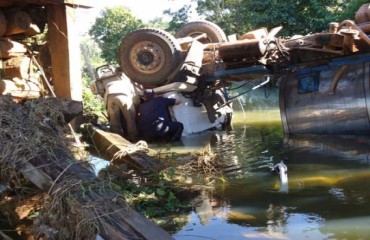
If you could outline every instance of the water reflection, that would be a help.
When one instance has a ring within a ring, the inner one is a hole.
[[[370,233],[369,227],[370,223],[370,139],[366,137],[332,136],[284,136],[280,123],[273,122],[272,124],[236,125],[232,131],[226,132],[219,132],[211,137],[211,145],[216,152],[222,155],[229,181],[227,185],[219,186],[213,193],[203,192],[194,209],[189,215],[189,223],[180,231],[174,235],[175,239],[330,239],[370,239]],[[278,175],[271,173],[271,167],[282,160],[285,162],[289,169],[289,193],[283,194],[278,192],[280,184]]]

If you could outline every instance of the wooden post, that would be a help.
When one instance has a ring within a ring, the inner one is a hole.
[[[62,4],[58,5],[51,5],[47,5],[47,12],[49,32],[49,37],[50,51],[52,66],[52,77],[57,97],[79,101],[82,101],[82,94],[80,60],[80,54],[77,30],[75,23],[76,18],[75,13],[75,9],[71,7]]]
[[[0,37],[3,36],[6,31],[7,25],[7,21],[5,16],[2,10],[0,8]],[[1,4],[0,6],[1,8]]]

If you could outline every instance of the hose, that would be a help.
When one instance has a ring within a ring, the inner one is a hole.
[[[355,24],[352,20],[345,20],[341,22],[338,27],[338,31],[343,27],[349,25],[350,25],[350,27],[358,31],[359,32],[359,36],[369,45],[370,45],[370,38],[365,34],[367,33],[364,33],[362,29]]]

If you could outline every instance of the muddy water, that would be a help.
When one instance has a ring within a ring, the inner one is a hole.
[[[227,169],[228,182],[217,186],[213,192],[204,192],[196,201],[196,207],[188,215],[188,223],[172,236],[176,239],[225,239],[229,240],[248,239],[370,239],[370,139],[365,137],[331,136],[284,136],[280,121],[280,116],[278,110],[271,111],[238,113],[234,117],[233,130],[226,132],[215,132],[208,138],[214,151],[220,152],[229,162]],[[288,168],[288,192],[282,192],[278,175],[271,172],[270,168],[283,159]],[[202,143],[207,142],[205,136]]]

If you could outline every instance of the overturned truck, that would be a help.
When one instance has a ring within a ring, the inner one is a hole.
[[[370,13],[369,4],[365,4],[356,13],[355,21],[347,20],[340,23],[330,23],[326,32],[312,34],[304,36],[294,36],[288,39],[277,37],[280,27],[268,31],[264,28],[249,32],[235,39],[228,38],[219,26],[207,21],[197,21],[188,23],[181,27],[175,36],[158,29],[140,29],[133,32],[122,40],[119,53],[121,69],[136,85],[146,89],[153,89],[156,93],[168,96],[180,96],[185,102],[184,106],[174,109],[174,117],[179,121],[184,123],[185,133],[197,132],[213,127],[224,127],[230,125],[232,114],[231,103],[233,99],[228,92],[228,87],[234,82],[242,82],[248,88],[254,89],[272,81],[278,83],[280,90],[280,107],[283,126],[286,133],[349,134],[370,134],[370,39],[368,35],[370,31]],[[102,95],[113,78],[103,78],[105,82],[98,79],[93,86],[100,85]],[[256,83],[252,85],[247,84],[252,81]]]

